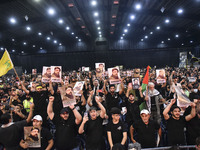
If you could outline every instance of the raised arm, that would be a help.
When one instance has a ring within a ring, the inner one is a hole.
[[[107,80],[104,80],[103,90],[106,96],[108,93],[106,89]]]
[[[49,97],[49,102],[47,108],[47,113],[50,119],[53,120],[54,117],[53,106],[54,97],[52,96]]]
[[[99,101],[99,97],[95,97],[96,103],[97,103],[99,108],[101,109],[100,113],[100,117],[103,118],[104,118],[106,113],[106,109],[104,107]]]
[[[84,116],[83,120],[80,126],[78,131],[80,135],[81,134],[84,133],[84,126],[87,121],[88,121],[88,117],[86,116]]]
[[[95,91],[91,91],[89,96],[87,100],[88,105],[91,107],[93,104],[92,103],[92,99],[94,92]]]
[[[119,96],[120,95],[124,92],[124,85],[123,81],[124,79],[121,80],[121,86],[120,84],[121,88],[119,92]]]
[[[82,104],[80,105],[85,106],[86,104],[86,100],[84,96],[82,90],[81,93],[82,94],[81,97]]]
[[[185,116],[185,120],[188,121],[195,117],[196,116],[196,112],[195,105],[196,107],[195,103],[191,103],[191,109],[192,107],[191,112],[189,115]]]
[[[49,82],[49,88],[51,95],[54,95],[54,92],[51,80]]]
[[[82,122],[82,117],[78,111],[76,110],[74,105],[71,105],[69,106],[72,111],[73,111],[75,118],[75,122],[77,125],[80,124],[81,120]]]
[[[28,116],[26,120],[27,123],[31,122],[31,121],[33,114],[34,103],[33,102],[30,106],[30,111]]]
[[[170,104],[164,109],[163,114],[165,120],[168,120],[169,118],[168,112],[169,112],[172,106],[176,101],[176,99],[172,99]]]
[[[22,90],[27,94],[31,93],[30,92],[30,91],[26,89],[22,82],[21,81]]]

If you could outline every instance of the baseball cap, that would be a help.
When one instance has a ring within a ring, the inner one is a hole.
[[[142,114],[144,113],[145,114],[150,114],[150,113],[147,109],[144,109],[139,113]]]
[[[66,112],[67,113],[69,113],[69,111],[67,107],[65,107],[61,109],[60,114],[62,114]]]
[[[121,114],[121,110],[119,108],[115,107],[113,107],[110,112],[112,113],[110,114]]]
[[[33,117],[32,121],[35,120],[42,121],[42,117],[39,115],[37,115]]]

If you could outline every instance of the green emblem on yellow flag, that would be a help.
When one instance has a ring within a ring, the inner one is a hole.
[[[10,60],[10,56],[8,52],[7,51],[6,49],[0,61],[0,77],[6,74],[9,70],[13,68],[13,64],[11,58]]]

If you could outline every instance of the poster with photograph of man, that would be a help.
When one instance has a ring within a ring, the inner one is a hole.
[[[39,128],[35,128],[35,127],[30,126],[28,127],[24,127],[24,141],[28,144],[28,148],[40,148],[41,146],[41,139],[40,132]]]
[[[105,68],[105,63],[95,63],[96,73],[96,77],[103,77],[104,76]]]
[[[157,83],[165,83],[166,81],[165,74],[165,70],[163,69],[157,69],[156,71],[156,75]]]
[[[77,82],[76,83],[74,87],[73,90],[75,96],[81,96],[81,90],[83,89],[84,81],[79,81]]]
[[[139,89],[140,85],[140,81],[139,78],[134,78],[132,79],[133,89]]]
[[[51,81],[54,82],[61,82],[61,81],[62,67],[60,66],[51,66]]]
[[[36,75],[37,73],[37,69],[32,69],[32,75]]]
[[[63,107],[67,107],[71,105],[75,105],[76,103],[75,94],[74,96],[73,88],[70,86],[69,85],[66,89],[63,85],[63,87],[60,87],[58,88],[60,92],[62,100],[63,106]]]
[[[49,82],[51,79],[51,67],[43,66],[42,75],[42,82]]]
[[[108,72],[109,80],[110,84],[116,84],[121,83],[121,79],[120,74],[119,67],[116,67],[112,68],[108,68]]]
[[[98,69],[98,72],[102,73],[105,72],[105,63],[95,63],[96,72]]]

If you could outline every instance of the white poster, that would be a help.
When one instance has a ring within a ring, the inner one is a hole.
[[[49,82],[51,79],[51,67],[43,66],[42,75],[42,82]]]
[[[156,71],[156,75],[157,83],[165,83],[166,81],[165,74],[165,70],[163,69],[157,69]]]
[[[121,79],[120,74],[119,67],[116,67],[112,68],[108,68],[108,72],[109,80],[110,84],[116,84],[121,83]]]

